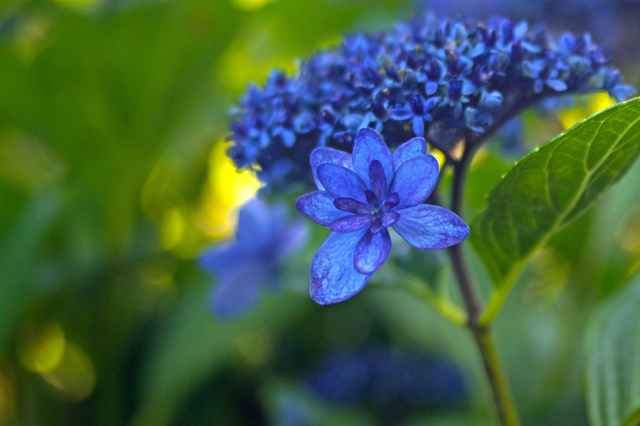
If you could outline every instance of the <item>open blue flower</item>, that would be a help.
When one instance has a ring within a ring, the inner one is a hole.
[[[319,190],[299,198],[295,206],[304,216],[321,225],[329,227],[333,232],[317,252],[311,264],[311,296],[318,304],[329,304],[346,300],[361,291],[372,275],[386,261],[391,249],[390,226],[411,245],[420,249],[442,249],[459,243],[467,237],[470,229],[458,216],[442,207],[422,204],[435,188],[439,172],[438,160],[427,153],[427,144],[423,138],[415,138],[401,145],[392,154],[380,135],[369,127],[359,130],[354,143],[353,155],[327,147],[315,148],[310,158],[314,178]]]
[[[216,247],[204,253],[200,259],[201,266],[208,272],[217,276],[219,281],[212,294],[211,307],[215,314],[223,319],[233,319],[245,313],[256,305],[267,289],[277,290],[279,286],[279,268],[285,259],[298,249],[306,242],[308,235],[308,227],[300,221],[290,222],[284,205],[279,205],[271,207],[258,200],[251,200],[240,209],[235,242],[226,246]]]

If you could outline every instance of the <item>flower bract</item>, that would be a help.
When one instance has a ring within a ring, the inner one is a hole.
[[[296,201],[296,207],[304,216],[333,231],[314,257],[311,267],[311,296],[319,304],[329,304],[346,300],[359,292],[388,257],[391,249],[391,238],[387,228],[392,227],[403,239],[416,248],[432,250],[445,248],[459,243],[468,236],[469,228],[455,213],[438,206],[422,204],[430,196],[438,180],[439,168],[437,160],[427,153],[427,142],[422,138],[415,138],[399,146],[392,155],[380,134],[369,128],[359,130],[354,142],[353,155],[327,147],[319,147],[311,153],[310,161],[318,191],[303,196]]]
[[[215,247],[207,251],[199,259],[203,268],[218,277],[218,283],[212,293],[211,308],[218,317],[225,319],[235,318],[247,312],[256,305],[266,289],[279,289],[279,267],[285,259],[297,250],[306,242],[308,235],[308,227],[299,220],[290,221],[284,205],[269,206],[260,200],[251,200],[242,207],[239,213],[236,240],[228,245]]]

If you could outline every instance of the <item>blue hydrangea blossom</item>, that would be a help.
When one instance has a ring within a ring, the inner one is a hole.
[[[269,206],[260,200],[251,200],[244,205],[239,212],[236,240],[227,245],[210,249],[201,256],[200,263],[205,270],[218,278],[218,284],[214,287],[210,303],[214,314],[223,319],[232,319],[246,313],[257,304],[266,290],[276,290],[280,287],[279,268],[284,260],[306,243],[308,236],[308,227],[300,220],[290,221],[284,205]]]
[[[308,375],[307,382],[314,393],[324,399],[334,403],[368,405],[385,410],[392,410],[395,415],[401,414],[406,409],[429,407],[449,407],[463,402],[467,394],[467,387],[463,375],[455,365],[448,361],[420,352],[404,350],[393,350],[386,348],[366,348],[357,351],[349,352],[338,352],[328,356]]]
[[[353,155],[327,147],[320,147],[313,151],[310,158],[313,175],[319,190],[301,197],[296,202],[296,207],[302,214],[316,223],[328,227],[333,232],[316,253],[311,266],[311,297],[319,304],[330,304],[346,300],[361,291],[373,274],[386,261],[391,249],[391,238],[387,228],[392,227],[403,239],[416,248],[432,250],[445,248],[460,243],[468,236],[469,228],[455,213],[438,206],[422,204],[430,196],[438,180],[439,168],[437,160],[427,153],[427,142],[422,138],[415,138],[398,147],[392,155],[380,134],[369,128],[359,130],[354,142]]]
[[[232,115],[231,138],[234,142],[228,153],[238,167],[255,167],[261,180],[267,183],[266,190],[282,190],[301,182],[312,184],[307,165],[310,152],[320,145],[351,151],[357,131],[366,126],[381,133],[391,148],[415,136],[423,137],[445,150],[465,138],[490,134],[524,108],[543,99],[562,95],[606,91],[619,101],[635,93],[635,89],[625,84],[619,71],[611,66],[607,50],[593,43],[589,34],[577,36],[567,33],[559,37],[550,36],[542,26],[530,27],[525,21],[515,22],[499,17],[480,22],[467,18],[456,20],[440,20],[425,12],[409,23],[400,23],[388,32],[347,36],[340,47],[322,51],[300,64],[298,72],[290,76],[275,70],[263,87],[252,86]]]

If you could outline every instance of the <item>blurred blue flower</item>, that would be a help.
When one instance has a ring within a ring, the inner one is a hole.
[[[385,348],[367,348],[351,352],[338,352],[326,357],[317,368],[307,375],[307,383],[314,393],[324,399],[332,402],[351,405],[366,405],[387,411],[392,409],[395,415],[406,410],[429,407],[434,408],[451,407],[463,402],[467,394],[467,388],[463,375],[451,362],[418,352],[405,350],[393,350]]]
[[[468,236],[469,228],[458,216],[442,207],[422,204],[432,192],[438,179],[439,167],[437,160],[427,153],[427,144],[423,138],[415,138],[398,147],[392,154],[381,136],[372,129],[364,128],[357,133],[352,155],[328,147],[320,147],[313,151],[310,158],[313,174],[319,190],[301,197],[296,202],[296,207],[300,213],[318,224],[329,227],[333,232],[316,253],[311,266],[311,297],[319,304],[329,304],[346,300],[361,291],[372,275],[386,261],[391,249],[390,226],[411,245],[420,249],[442,249],[459,243]]]
[[[267,289],[275,290],[279,288],[279,268],[285,259],[305,244],[308,237],[308,227],[300,220],[290,222],[284,205],[269,206],[261,201],[255,199],[246,203],[239,212],[236,241],[221,247],[215,247],[202,254],[200,262],[204,269],[218,278],[218,284],[214,287],[211,300],[211,308],[216,315],[223,319],[231,319],[242,315],[255,306]]]
[[[310,151],[322,145],[350,151],[359,129],[370,127],[381,133],[391,148],[415,136],[422,136],[445,149],[471,134],[493,133],[495,129],[525,107],[545,98],[569,94],[605,91],[620,101],[635,93],[635,89],[623,83],[620,72],[609,65],[610,58],[606,50],[593,43],[589,35],[576,36],[566,33],[558,38],[550,37],[543,26],[529,27],[525,21],[516,22],[494,17],[483,24],[471,19],[439,20],[426,12],[409,23],[401,23],[388,32],[373,34],[357,34],[346,37],[339,48],[322,51],[301,64],[296,75],[290,76],[275,70],[262,89],[252,86],[232,114],[231,137],[234,142],[229,152],[237,167],[256,167],[268,190],[286,189],[297,183],[311,183],[311,176],[306,165]]]

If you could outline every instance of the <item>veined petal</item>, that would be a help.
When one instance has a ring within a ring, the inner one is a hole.
[[[353,171],[353,163],[351,154],[331,148],[325,147],[318,147],[312,151],[310,158],[310,162],[314,180],[319,190],[324,190],[324,189],[317,176],[317,169],[320,164],[327,163],[337,164]]]
[[[371,215],[362,215],[356,214],[337,219],[331,223],[328,226],[331,231],[345,233],[358,231],[371,222]]]
[[[417,137],[406,142],[401,145],[394,151],[393,156],[394,164],[396,171],[405,162],[420,155],[427,155],[427,143],[425,139],[421,137]]]
[[[383,200],[385,199],[388,187],[388,182],[381,164],[378,160],[373,160],[369,166],[369,179],[372,189],[378,200]]]
[[[338,210],[334,205],[334,198],[325,191],[317,191],[300,197],[296,202],[296,208],[301,214],[320,225],[327,226],[336,219],[349,215],[349,213]]]
[[[399,167],[389,190],[390,193],[397,193],[399,196],[399,203],[393,210],[398,210],[417,205],[425,201],[433,191],[437,182],[439,173],[439,166],[437,161],[432,155],[421,155],[405,162]]]
[[[371,274],[381,267],[389,255],[392,246],[389,232],[386,228],[382,228],[379,232],[375,233],[370,232],[366,232],[362,237],[356,246],[354,256],[354,266],[356,270],[362,274]]]
[[[438,206],[420,204],[416,206],[402,210],[399,219],[392,227],[403,239],[416,248],[432,250],[441,249],[457,244],[466,239],[469,233],[469,228],[465,222],[454,213],[448,210]]]
[[[353,164],[354,170],[371,189],[372,187],[369,178],[369,166],[373,160],[378,160],[381,164],[388,184],[392,181],[394,173],[393,159],[392,154],[380,135],[372,129],[368,128],[364,128],[359,131],[354,143],[353,154]]]
[[[369,204],[358,201],[351,198],[338,198],[333,201],[334,206],[338,209],[345,212],[352,213],[368,215],[371,211],[371,207]]]
[[[311,286],[310,293],[313,300],[322,305],[336,303],[350,298],[362,290],[370,278],[372,274],[362,274],[356,271],[354,264],[354,252],[357,244],[367,230],[366,229],[351,233],[332,233],[318,250],[311,264]]]
[[[317,170],[319,179],[327,192],[334,198],[351,198],[362,202],[366,202],[365,191],[368,189],[362,179],[353,171],[338,165],[329,163],[322,163]]]

